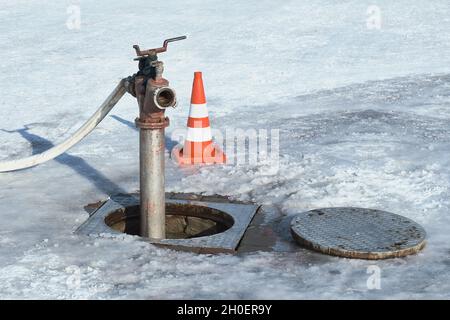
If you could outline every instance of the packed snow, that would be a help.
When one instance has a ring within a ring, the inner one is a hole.
[[[120,79],[136,72],[132,44],[147,48],[160,46],[163,39],[186,34],[189,39],[170,44],[168,52],[159,56],[165,63],[165,75],[179,95],[179,109],[167,111],[172,121],[167,133],[169,147],[177,142],[172,132],[185,128],[193,71],[202,70],[213,129],[280,129],[280,161],[206,167],[195,170],[182,170],[168,158],[166,172],[168,191],[220,194],[275,207],[285,218],[316,207],[353,206],[382,209],[406,216],[421,224],[427,231],[427,247],[416,256],[380,261],[341,259],[303,250],[295,252],[280,250],[233,255],[199,255],[160,249],[127,235],[87,237],[72,233],[88,216],[84,206],[120,192],[135,192],[138,188],[138,136],[133,122],[138,113],[135,100],[127,95],[93,133],[63,156],[32,169],[0,174],[0,298],[86,299],[241,298],[253,299],[450,298],[450,191],[450,8],[447,0],[423,1],[245,1],[99,1],[0,0],[0,64],[2,96],[0,100],[0,160],[19,158],[45,150],[69,136],[92,114]],[[380,288],[368,287],[372,266],[380,271]],[[381,18],[378,28],[367,27],[374,4]],[[71,20],[78,7],[81,19],[79,27]]]

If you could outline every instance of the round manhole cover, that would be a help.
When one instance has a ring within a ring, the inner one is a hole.
[[[382,259],[405,256],[416,253],[424,247],[426,232],[421,226],[409,219],[399,215],[379,210],[347,207],[329,208],[312,210],[296,215],[291,223],[291,231],[295,240],[302,245],[317,251],[327,254],[351,258],[370,259]]]

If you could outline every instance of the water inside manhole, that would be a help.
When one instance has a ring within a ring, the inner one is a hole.
[[[234,222],[233,218],[224,212],[213,208],[203,206],[188,204],[182,204],[166,203],[166,239],[186,239],[214,235],[225,231],[233,226]],[[114,211],[105,217],[105,223],[111,228],[117,231],[133,235],[140,235],[140,212],[139,204]]]

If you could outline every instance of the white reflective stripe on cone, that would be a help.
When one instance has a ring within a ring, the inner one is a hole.
[[[210,126],[205,128],[188,128],[187,134],[186,141],[199,142],[204,142],[211,141],[212,139],[211,130]]]
[[[208,117],[208,113],[207,106],[206,104],[191,104],[190,110],[189,117],[194,118],[203,118]]]

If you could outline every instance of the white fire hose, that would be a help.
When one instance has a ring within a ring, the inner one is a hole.
[[[124,83],[125,80],[121,80],[114,90],[107,98],[93,115],[70,137],[61,143],[39,154],[37,154],[21,159],[0,162],[0,172],[6,172],[29,168],[53,159],[65,152],[80,141],[92,131],[106,116],[113,108],[126,92],[126,89]]]

